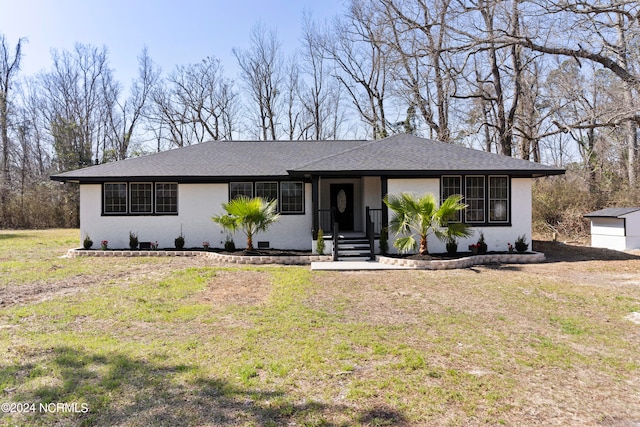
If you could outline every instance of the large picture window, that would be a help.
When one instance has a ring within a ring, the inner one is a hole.
[[[281,182],[280,209],[282,213],[304,213],[304,199],[303,182]]]
[[[104,214],[118,214],[127,213],[127,183],[105,183],[103,191],[104,201]]]
[[[152,213],[152,183],[130,183],[130,213]]]

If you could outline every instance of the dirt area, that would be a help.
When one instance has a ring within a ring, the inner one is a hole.
[[[6,307],[17,304],[37,302],[74,294],[107,283],[128,283],[152,277],[161,277],[168,274],[177,269],[202,266],[208,265],[201,257],[172,257],[167,259],[161,265],[144,263],[128,262],[126,268],[116,269],[109,274],[79,274],[73,277],[56,280],[52,279],[28,284],[8,285],[3,287],[0,296],[0,308]],[[92,259],[92,262],[113,262],[115,258]]]

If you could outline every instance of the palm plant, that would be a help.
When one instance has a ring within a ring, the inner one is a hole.
[[[432,234],[441,241],[448,241],[457,237],[468,237],[471,233],[466,224],[452,221],[458,212],[466,208],[461,195],[453,195],[449,197],[438,207],[435,195],[430,193],[420,196],[409,193],[401,193],[397,195],[387,195],[383,202],[394,212],[389,224],[389,228],[396,236],[403,235],[394,241],[394,246],[402,253],[418,249],[421,255],[428,255],[428,248],[427,237]],[[419,242],[415,237],[419,237]]]
[[[221,226],[226,230],[234,232],[240,228],[247,238],[247,251],[253,251],[253,236],[258,233],[266,231],[270,225],[277,221],[279,216],[276,212],[276,200],[266,201],[261,198],[250,198],[246,196],[239,196],[228,202],[222,204],[222,208],[226,211],[226,214],[222,214],[212,217],[213,221]]]

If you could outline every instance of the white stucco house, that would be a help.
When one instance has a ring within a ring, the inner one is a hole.
[[[314,250],[318,230],[322,229],[325,237],[331,237],[336,223],[344,236],[364,236],[370,221],[376,249],[380,232],[388,222],[390,213],[382,201],[385,195],[403,192],[433,193],[442,200],[453,194],[462,194],[467,207],[460,219],[472,227],[475,235],[458,243],[463,251],[483,232],[490,251],[503,251],[521,235],[531,238],[531,187],[533,178],[564,173],[563,169],[403,134],[373,141],[356,140],[340,141],[215,141],[62,173],[51,177],[55,181],[80,183],[80,240],[89,235],[95,243],[107,239],[111,248],[127,248],[129,232],[137,233],[141,242],[158,242],[160,248],[174,246],[174,239],[182,232],[186,241],[185,247],[201,247],[206,240],[213,247],[223,247],[227,234],[209,218],[222,211],[221,204],[240,194],[277,200],[281,219],[266,232],[256,236],[257,246],[282,249]],[[445,252],[444,243],[429,240],[430,252]],[[244,247],[244,238],[239,234],[233,237],[238,248]],[[389,248],[393,251],[393,236],[389,236]]]
[[[591,237],[591,247],[604,248],[621,251],[635,249],[640,249],[640,207],[634,207],[626,208],[608,208],[589,213],[584,217],[590,219]]]

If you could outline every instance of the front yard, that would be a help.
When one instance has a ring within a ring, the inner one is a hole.
[[[0,400],[2,425],[252,425],[348,426],[353,425],[629,425],[640,422],[640,324],[632,322],[640,310],[640,259],[629,255],[544,244],[550,262],[536,265],[485,266],[446,271],[313,272],[307,267],[236,268],[198,258],[57,258],[77,243],[78,230],[0,231]]]

